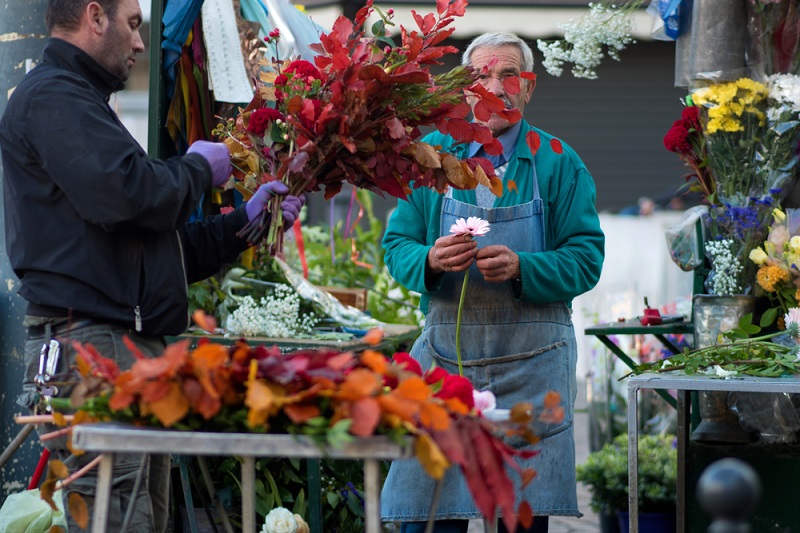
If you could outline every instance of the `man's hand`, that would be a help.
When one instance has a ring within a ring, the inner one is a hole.
[[[434,245],[429,251],[427,259],[429,266],[433,273],[437,274],[443,272],[458,272],[466,270],[474,261],[477,248],[477,244],[470,235],[449,235],[440,238],[435,241]]]
[[[288,195],[289,189],[285,184],[279,181],[273,181],[260,186],[255,193],[246,204],[245,207],[249,220],[252,221],[260,215],[271,197],[275,195],[286,195],[285,199],[281,202],[282,214],[285,229],[291,227],[299,215],[301,209],[305,202],[305,197],[299,196]]]
[[[193,143],[188,149],[186,153],[195,153],[206,159],[210,166],[212,171],[212,185],[216,187],[222,187],[228,180],[232,172],[229,149],[224,143],[220,143],[198,140]]]
[[[499,283],[508,280],[518,279],[520,276],[520,263],[518,255],[504,245],[492,245],[478,250],[476,257],[477,267],[487,282],[494,283]]]

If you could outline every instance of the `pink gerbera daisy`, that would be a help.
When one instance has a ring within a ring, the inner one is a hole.
[[[489,222],[478,217],[470,217],[467,219],[460,218],[450,227],[450,233],[454,235],[460,235],[483,236],[490,230]]]

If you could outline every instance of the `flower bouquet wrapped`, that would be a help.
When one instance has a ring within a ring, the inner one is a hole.
[[[378,12],[381,19],[373,28],[374,37],[367,37],[363,24],[374,9],[369,0],[352,21],[340,16],[330,33],[321,35],[321,43],[312,47],[318,55],[312,63],[304,60],[264,62],[253,100],[237,116],[214,129],[231,150],[236,187],[248,198],[264,181],[281,180],[289,186],[289,194],[296,195],[324,189],[326,199],[338,193],[344,182],[379,193],[403,199],[414,187],[475,188],[480,182],[499,194],[503,187],[489,162],[481,157],[461,161],[419,140],[422,126],[434,126],[461,142],[480,141],[488,154],[501,154],[503,148],[486,127],[466,120],[470,110],[463,91],[470,90],[480,101],[475,108],[477,118],[488,119],[493,112],[515,121],[520,118],[519,110],[506,110],[503,102],[475,82],[475,73],[463,65],[438,75],[429,71],[444,56],[458,51],[453,47],[440,45],[454,30],[451,22],[465,13],[466,0],[437,1],[437,14],[413,14],[419,30],[400,29],[401,45],[396,45],[385,35],[387,26],[392,25],[392,11]],[[242,232],[251,243],[258,243],[264,236],[264,220],[258,220]],[[272,224],[265,241],[273,253],[281,249],[281,226]],[[266,207],[273,218],[279,211],[280,198],[276,198]],[[509,81],[508,91],[519,91],[519,78]],[[268,40],[281,38],[275,31]]]
[[[797,3],[793,0],[748,0],[746,4],[747,8],[747,26],[748,35],[746,56],[748,65],[760,79],[779,73],[798,73],[800,68],[800,13]]]
[[[765,314],[764,321],[772,324],[776,315],[779,320],[779,329],[784,329],[783,318],[792,308],[797,308],[800,300],[800,210],[792,209],[784,211],[776,208],[773,212],[773,221],[767,239],[759,246],[752,250],[749,257],[758,268],[757,277],[757,288],[768,297],[773,305]]]
[[[307,436],[322,445],[339,446],[355,439],[381,434],[392,437],[415,436],[415,455],[428,474],[439,480],[450,465],[457,465],[462,471],[478,507],[489,520],[499,508],[510,531],[519,523],[530,525],[532,510],[526,501],[515,509],[513,485],[505,465],[516,471],[525,486],[536,474],[519,466],[515,459],[532,457],[537,452],[516,449],[503,442],[502,436],[519,436],[531,443],[537,440],[531,428],[535,417],[530,404],[514,405],[505,421],[490,421],[480,410],[492,406],[464,377],[450,374],[436,366],[424,374],[418,363],[406,353],[396,353],[391,360],[371,349],[360,354],[330,350],[305,350],[282,354],[278,348],[254,347],[241,340],[229,347],[201,339],[193,350],[185,340],[168,346],[161,357],[146,358],[140,354],[131,369],[123,371],[91,346],[77,344],[79,381],[66,405],[53,404],[53,408],[78,408],[73,423],[112,420],[142,425],[197,431],[284,433]],[[536,419],[553,423],[564,417],[558,394],[550,393]],[[134,354],[138,353],[133,343],[127,343]],[[197,322],[209,321],[201,316]]]

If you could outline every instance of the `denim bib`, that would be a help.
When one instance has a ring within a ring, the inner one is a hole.
[[[547,391],[558,391],[566,408],[564,421],[554,425],[536,423],[535,432],[542,440],[533,447],[540,454],[519,464],[537,470],[537,476],[523,492],[537,515],[580,516],[577,506],[572,408],[575,401],[577,348],[569,310],[564,303],[538,304],[516,301],[511,282],[487,283],[475,265],[471,265],[461,322],[461,354],[464,373],[479,390],[490,389],[496,394],[498,408],[509,408],[521,401],[530,402],[537,408],[541,407]],[[446,235],[456,219],[477,216],[490,222],[490,232],[476,239],[479,248],[502,243],[515,252],[541,252],[545,250],[544,213],[534,166],[532,200],[512,207],[482,208],[455,200],[449,191],[443,200],[441,218],[442,235]],[[464,273],[443,273],[441,290],[432,296],[424,330],[411,349],[411,354],[425,370],[434,363],[453,374],[458,373],[455,345],[455,333],[458,305]],[[381,497],[382,518],[388,521],[419,521],[428,519],[435,482],[424,472],[415,459],[392,462]],[[436,514],[438,519],[476,518],[481,517],[458,468],[450,468],[446,473]],[[511,473],[516,489],[520,493],[518,475]],[[510,444],[520,448],[527,443],[511,440]]]

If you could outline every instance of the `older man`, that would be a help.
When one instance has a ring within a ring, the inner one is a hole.
[[[573,298],[591,289],[599,279],[604,255],[604,240],[595,206],[595,187],[591,176],[575,152],[565,143],[521,120],[515,123],[493,114],[485,124],[503,145],[503,156],[486,156],[479,145],[454,145],[453,139],[434,132],[425,141],[442,146],[460,158],[483,156],[491,160],[504,183],[503,195],[495,198],[487,188],[440,194],[421,188],[399,204],[391,217],[383,241],[386,263],[392,275],[405,286],[422,294],[421,308],[426,314],[425,328],[410,353],[426,368],[434,364],[457,373],[455,346],[456,317],[464,271],[471,270],[462,316],[461,341],[464,373],[478,389],[493,390],[502,409],[523,401],[540,406],[547,391],[559,392],[567,412],[562,423],[537,426],[539,454],[528,463],[539,475],[521,494],[532,504],[536,517],[532,531],[547,532],[548,515],[578,516],[574,458],[573,409],[576,392],[576,342],[569,309]],[[491,33],[478,36],[465,51],[462,62],[474,68],[482,86],[521,113],[533,94],[535,82],[520,75],[533,69],[533,54],[525,42],[509,33]],[[383,519],[402,522],[401,533],[422,532],[429,515],[434,484],[413,461],[393,462],[381,499]],[[446,475],[436,514],[436,533],[467,531],[469,518],[480,517],[461,475],[451,469]],[[490,232],[477,239],[447,234],[456,219],[477,216],[490,222]],[[518,77],[520,91],[512,91],[516,84],[509,79]]]
[[[186,224],[205,190],[227,182],[231,170],[228,151],[224,144],[199,141],[191,146],[187,155],[162,161],[149,158],[108,106],[109,95],[123,87],[138,56],[145,49],[139,32],[143,16],[137,0],[49,0],[45,19],[50,35],[40,65],[27,74],[11,96],[0,124],[0,148],[4,170],[4,208],[7,249],[10,263],[21,282],[20,295],[27,300],[26,377],[19,403],[35,410],[46,396],[68,397],[75,354],[71,341],[90,343],[125,370],[135,359],[123,339],[127,338],[147,357],[163,353],[165,335],[181,334],[189,324],[186,283],[206,278],[234,259],[249,245],[235,234],[261,212],[271,193],[285,194],[289,189],[277,183],[262,187],[247,204],[226,215]],[[132,455],[115,460],[109,531],[120,531],[123,517],[130,509],[129,531],[146,533],[166,531],[169,458]],[[74,471],[90,462],[91,455],[71,456],[62,438],[45,444]],[[78,492],[91,507],[96,480],[93,471],[65,487],[65,497]],[[283,203],[285,223],[293,222],[303,201],[289,196]],[[69,530],[80,530],[70,515]]]

